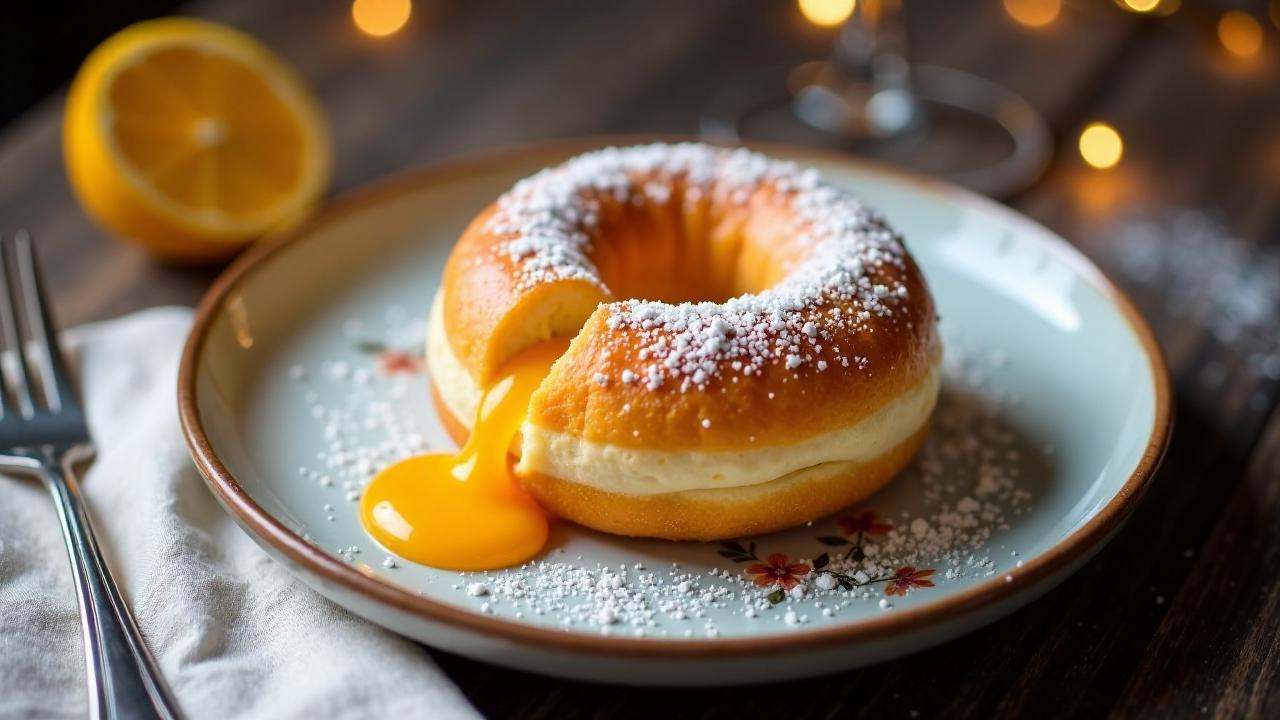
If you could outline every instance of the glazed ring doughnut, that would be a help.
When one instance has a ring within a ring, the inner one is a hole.
[[[809,170],[750,151],[693,144],[657,144],[591,152],[523,180],[476,217],[453,249],[431,312],[426,355],[437,406],[455,439],[465,439],[482,393],[504,363],[526,348],[557,335],[574,339],[533,395],[516,445],[517,477],[544,508],[582,525],[617,534],[675,539],[716,539],[783,529],[836,511],[874,493],[906,465],[923,440],[939,389],[941,351],[933,303],[923,277],[897,235],[860,202]]]

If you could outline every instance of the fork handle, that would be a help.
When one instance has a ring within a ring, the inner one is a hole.
[[[41,462],[40,474],[54,498],[71,562],[80,611],[89,689],[90,717],[96,720],[113,720],[155,718],[179,720],[182,716],[175,701],[146,646],[139,630],[110,573],[101,553],[75,476],[67,463],[46,460]]]

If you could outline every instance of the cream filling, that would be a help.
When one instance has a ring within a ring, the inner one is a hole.
[[[429,316],[427,336],[426,356],[428,371],[444,404],[451,414],[465,426],[471,428],[477,413],[483,391],[463,366],[452,350],[447,337],[443,315],[443,289],[436,293]]]
[[[935,405],[941,381],[940,362],[936,362],[929,372],[915,387],[856,424],[795,443],[742,450],[708,452],[647,450],[587,441],[575,435],[547,429],[526,422],[522,429],[523,439],[518,473],[539,473],[615,493],[641,495],[758,485],[825,462],[870,462],[909,438],[926,423]],[[448,409],[458,418],[474,418],[481,391],[453,354],[444,332],[440,298],[438,294],[431,313],[427,359],[434,381]]]

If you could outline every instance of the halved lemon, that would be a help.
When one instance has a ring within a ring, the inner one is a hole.
[[[231,28],[195,19],[170,18],[137,23],[109,38],[89,55],[70,87],[63,127],[64,158],[72,186],[87,211],[110,232],[165,258],[184,262],[223,259],[265,233],[302,216],[326,190],[332,169],[329,132],[319,107],[302,82],[284,62],[254,38]]]

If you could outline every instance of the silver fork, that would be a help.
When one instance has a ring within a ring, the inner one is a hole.
[[[0,381],[0,469],[39,476],[55,500],[72,567],[80,610],[92,718],[181,718],[179,709],[157,668],[101,554],[73,469],[79,463],[90,458],[94,451],[82,410],[56,341],[56,335],[29,234],[20,230],[10,242],[0,235],[0,328],[5,346],[16,359],[17,373],[8,372],[11,394]],[[24,326],[30,342],[22,341]]]

